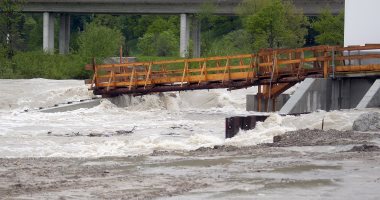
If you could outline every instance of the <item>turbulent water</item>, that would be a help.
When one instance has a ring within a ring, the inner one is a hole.
[[[266,121],[257,125],[256,129],[240,133],[232,139],[224,139],[224,127],[225,117],[233,115],[251,114],[245,110],[245,96],[257,92],[255,87],[230,92],[223,89],[206,91],[175,92],[131,98],[125,96],[124,100],[130,105],[126,107],[119,107],[104,99],[99,106],[88,109],[54,113],[44,113],[37,111],[41,107],[50,107],[56,104],[93,98],[82,81],[70,80],[63,81],[40,79],[32,79],[30,80],[0,80],[0,157],[86,157],[119,156],[148,154],[156,150],[189,150],[223,144],[242,146],[252,145],[264,142],[270,142],[273,136],[290,131],[305,128],[320,128],[323,118],[325,129],[349,130],[356,117],[367,110],[351,110],[327,112],[322,111],[310,114],[283,117],[273,113]]]

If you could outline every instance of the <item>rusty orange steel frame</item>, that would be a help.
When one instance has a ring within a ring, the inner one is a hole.
[[[367,50],[380,50],[380,44],[368,44],[364,46],[351,46],[347,47],[327,46],[321,46],[293,49],[270,49],[262,50],[256,54],[250,54],[231,56],[225,56],[176,60],[159,61],[149,62],[139,62],[115,64],[106,64],[98,65],[94,63],[86,66],[86,70],[93,70],[93,79],[85,81],[92,86],[89,87],[96,95],[111,96],[115,96],[123,94],[143,95],[156,92],[179,91],[205,89],[225,88],[234,89],[244,88],[252,86],[259,86],[259,93],[265,99],[273,99],[287,89],[308,77],[322,77],[326,78],[349,73],[362,73],[373,72],[380,73],[380,60],[378,64],[364,65],[361,63],[369,59],[376,59],[380,58],[380,52]]]

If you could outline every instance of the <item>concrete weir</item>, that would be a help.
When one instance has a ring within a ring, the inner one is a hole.
[[[318,110],[325,110],[327,111],[332,110],[358,108],[379,107],[380,105],[380,79],[370,78],[350,78],[328,79],[308,78],[300,84],[299,88],[296,91],[281,109],[278,113],[282,115],[305,113],[312,112]]]

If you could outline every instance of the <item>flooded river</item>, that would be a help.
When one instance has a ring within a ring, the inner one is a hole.
[[[380,192],[375,189],[380,187],[380,155],[379,151],[361,152],[348,152],[354,145],[371,144],[378,144],[378,139],[366,136],[368,141],[355,138],[344,138],[353,142],[343,143],[333,141],[329,144],[302,146],[295,144],[284,147],[254,145],[272,142],[273,136],[302,129],[320,129],[323,118],[325,129],[350,130],[353,122],[360,114],[370,111],[380,112],[380,109],[350,110],[327,112],[322,111],[298,116],[280,116],[274,113],[264,122],[259,124],[255,130],[243,132],[231,139],[224,139],[224,120],[227,116],[253,114],[245,110],[245,95],[255,93],[255,88],[246,89],[229,92],[225,90],[197,91],[144,96],[131,99],[125,97],[129,107],[119,107],[106,100],[102,100],[99,106],[64,112],[50,113],[38,112],[41,107],[55,107],[53,105],[93,98],[82,81],[70,80],[63,81],[40,79],[31,80],[0,80],[0,193],[0,197],[7,199],[209,199],[380,199]]]

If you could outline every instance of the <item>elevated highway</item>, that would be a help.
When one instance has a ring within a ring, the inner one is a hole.
[[[193,42],[193,57],[200,57],[201,48],[200,29],[200,22],[193,14],[201,12],[206,2],[215,5],[210,11],[218,15],[236,15],[236,7],[242,3],[242,0],[212,0],[208,1],[200,0],[27,0],[23,7],[23,12],[44,13],[43,40],[43,49],[48,52],[54,52],[54,24],[56,14],[60,16],[59,52],[62,54],[68,53],[69,49],[70,33],[70,14],[77,13],[83,14],[87,13],[91,14],[95,13],[112,14],[161,14],[180,15],[180,56],[185,58],[188,54],[190,36]],[[305,15],[312,16],[319,15],[324,8],[330,8],[332,12],[336,14],[340,11],[344,9],[344,0],[294,0],[295,6],[303,11]]]
[[[224,15],[235,15],[236,13],[235,9],[243,0],[213,0],[209,1],[199,0],[28,0],[24,7],[24,12],[44,12],[67,13],[96,13],[119,14],[192,14],[199,13],[206,1],[211,3],[216,7],[211,11],[215,14]],[[328,7],[335,13],[337,13],[344,8],[344,0],[294,0],[295,7],[302,9],[306,15],[318,15],[324,8]]]

